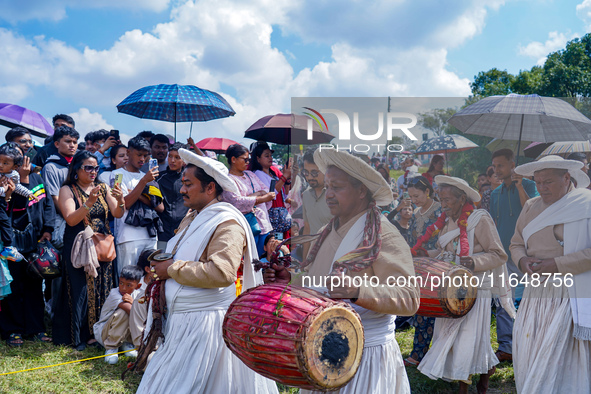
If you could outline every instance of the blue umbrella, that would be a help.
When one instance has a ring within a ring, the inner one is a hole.
[[[117,105],[117,111],[141,118],[175,122],[175,141],[176,139],[176,122],[206,121],[235,115],[235,112],[226,100],[217,93],[190,85],[170,85],[160,84],[141,88],[134,92]]]
[[[478,147],[479,146],[466,137],[456,134],[446,134],[441,136],[429,139],[421,144],[416,150],[415,154],[425,154],[429,153],[434,154],[452,152],[458,152]]]

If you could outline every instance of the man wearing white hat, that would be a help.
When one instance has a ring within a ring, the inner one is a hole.
[[[345,275],[352,277],[362,277],[377,278],[379,285],[375,287],[369,285],[358,287],[314,288],[319,291],[327,291],[332,298],[351,299],[351,306],[359,313],[365,332],[365,343],[364,354],[357,375],[337,393],[410,393],[410,387],[399,348],[395,338],[395,315],[412,316],[419,307],[419,289],[412,283],[400,286],[387,286],[388,277],[409,277],[414,275],[414,268],[409,247],[396,228],[380,212],[378,207],[392,203],[392,192],[383,177],[362,160],[348,153],[334,150],[317,150],[314,154],[314,160],[321,172],[325,173],[326,198],[327,204],[334,218],[321,230],[320,238],[313,244],[303,267],[307,277],[294,279],[294,283],[319,283],[319,281],[306,279]],[[285,268],[274,265],[272,270],[265,270],[265,282],[284,283],[291,281],[291,276]]]
[[[524,176],[533,176],[540,196],[527,201],[519,217],[510,248],[513,259],[528,280],[514,326],[513,361],[517,391],[521,393],[591,393],[591,191],[586,189],[590,182],[588,176],[581,170],[583,163],[551,155],[534,162],[516,167],[515,172]],[[577,185],[575,189],[573,179]]]
[[[438,259],[463,265],[472,270],[479,279],[479,285],[476,302],[471,310],[465,316],[455,319],[437,318],[435,322],[432,346],[417,368],[431,379],[460,380],[460,393],[467,393],[471,375],[480,374],[480,380],[477,385],[479,393],[486,392],[490,375],[494,372],[498,360],[493,351],[490,340],[491,302],[493,294],[498,295],[506,311],[514,317],[515,313],[511,297],[511,290],[500,285],[499,281],[502,277],[507,278],[506,261],[507,257],[493,221],[487,211],[474,208],[473,203],[480,200],[480,195],[462,179],[438,174],[434,180],[438,185],[440,202],[442,206],[442,216],[425,232],[430,234],[435,230],[440,230],[436,250],[428,251],[429,255]]]
[[[181,192],[185,205],[194,211],[182,221],[177,233],[168,243],[167,250],[170,255],[151,262],[154,276],[165,287],[166,303],[166,321],[163,331],[165,340],[155,353],[144,374],[137,393],[277,393],[276,383],[257,374],[244,365],[225,345],[222,335],[222,324],[226,310],[235,298],[236,290],[234,284],[241,261],[244,255],[244,287],[249,288],[263,282],[260,276],[256,277],[251,262],[257,256],[255,242],[250,228],[243,215],[231,205],[218,200],[224,190],[237,193],[236,185],[228,175],[228,169],[220,162],[197,155],[184,149],[179,149],[180,156],[187,165],[183,175]],[[148,315],[148,327],[152,323]]]

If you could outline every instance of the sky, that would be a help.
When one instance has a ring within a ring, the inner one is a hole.
[[[339,1],[335,0],[255,0],[247,2],[236,0],[205,1],[153,0],[0,0],[0,52],[4,55],[0,73],[0,102],[17,104],[38,112],[50,120],[55,113],[65,113],[72,116],[81,135],[100,128],[121,130],[123,140],[143,130],[172,134],[175,126],[171,123],[141,119],[117,112],[116,105],[134,91],[144,86],[165,83],[189,84],[220,93],[237,112],[234,117],[193,124],[192,133],[194,140],[215,136],[248,143],[243,137],[244,131],[259,118],[270,114],[290,112],[292,97],[467,97],[470,93],[469,84],[477,73],[494,67],[514,73],[542,63],[548,53],[564,48],[566,42],[591,31],[591,0],[456,0],[452,1],[412,0]],[[190,123],[177,124],[178,139],[184,141],[189,135]],[[0,134],[8,130],[0,125]]]

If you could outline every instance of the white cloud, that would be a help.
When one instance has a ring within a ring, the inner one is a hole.
[[[556,31],[548,33],[548,40],[544,43],[534,41],[524,46],[519,45],[518,50],[519,55],[535,58],[537,65],[543,65],[548,54],[557,50],[564,48],[567,42],[568,41],[578,36],[577,34],[573,34],[569,39],[564,33],[559,33]]]
[[[91,113],[88,108],[81,108],[76,112],[67,114],[73,118],[76,124],[76,129],[80,134],[82,138],[88,133],[96,130],[103,129],[110,130],[115,128],[107,122],[100,113],[95,112]]]
[[[55,0],[51,1],[43,0],[6,0],[0,2],[0,18],[11,23],[15,23],[33,19],[44,20],[58,21],[67,17],[67,8],[109,8],[139,10],[145,10],[155,12],[159,12],[164,11],[168,6],[171,0],[64,0]]]
[[[586,32],[591,32],[591,0],[584,0],[581,4],[576,5],[576,11],[577,17],[583,21],[586,25]]]
[[[409,0],[382,0],[370,6],[360,0],[344,7],[333,0],[318,3],[262,0],[246,3],[233,0],[220,0],[215,2],[186,2],[173,8],[170,21],[159,24],[151,31],[132,30],[125,33],[109,48],[102,50],[87,47],[81,50],[67,43],[42,36],[29,40],[7,29],[0,29],[0,50],[5,56],[0,72],[0,95],[9,92],[15,102],[31,99],[38,90],[50,91],[53,95],[47,100],[66,100],[80,110],[73,115],[82,132],[91,131],[109,120],[112,124],[115,105],[141,86],[162,83],[190,84],[222,93],[238,114],[234,117],[193,125],[195,140],[212,134],[240,140],[245,129],[261,116],[289,111],[291,96],[459,96],[469,94],[469,80],[459,77],[448,68],[447,49],[456,47],[482,31],[488,10],[500,7],[505,1],[463,0],[452,6],[435,2],[430,13],[420,12],[417,3]],[[331,60],[312,65],[295,74],[287,59],[293,57],[292,52],[275,49],[271,40],[272,28],[279,28],[286,34],[299,34],[303,40],[331,43]],[[138,119],[137,132],[145,128],[173,134],[173,124]],[[142,1],[143,6],[155,10],[169,4],[169,0]],[[55,18],[60,18],[59,10],[72,6],[73,0],[60,0],[55,7]],[[189,125],[177,125],[179,130],[188,130]],[[114,5],[115,0],[100,4]],[[82,122],[77,117],[90,119]]]

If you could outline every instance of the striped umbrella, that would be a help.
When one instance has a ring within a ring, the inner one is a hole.
[[[539,156],[556,155],[567,154],[575,152],[591,152],[591,143],[588,141],[563,141],[561,142],[556,142],[551,145],[544,150]]]
[[[190,85],[170,85],[160,84],[141,88],[134,92],[117,105],[117,111],[141,118],[175,122],[175,141],[176,139],[176,122],[183,122],[205,121],[232,116],[236,113],[227,101],[217,93]]]
[[[493,96],[485,98],[459,111],[448,120],[449,123],[465,133],[487,136],[505,140],[514,140],[518,141],[517,151],[520,151],[521,141],[537,141],[541,142],[574,141],[588,140],[591,135],[591,121],[567,102],[557,98],[534,95],[524,95],[510,94],[506,96]]]

